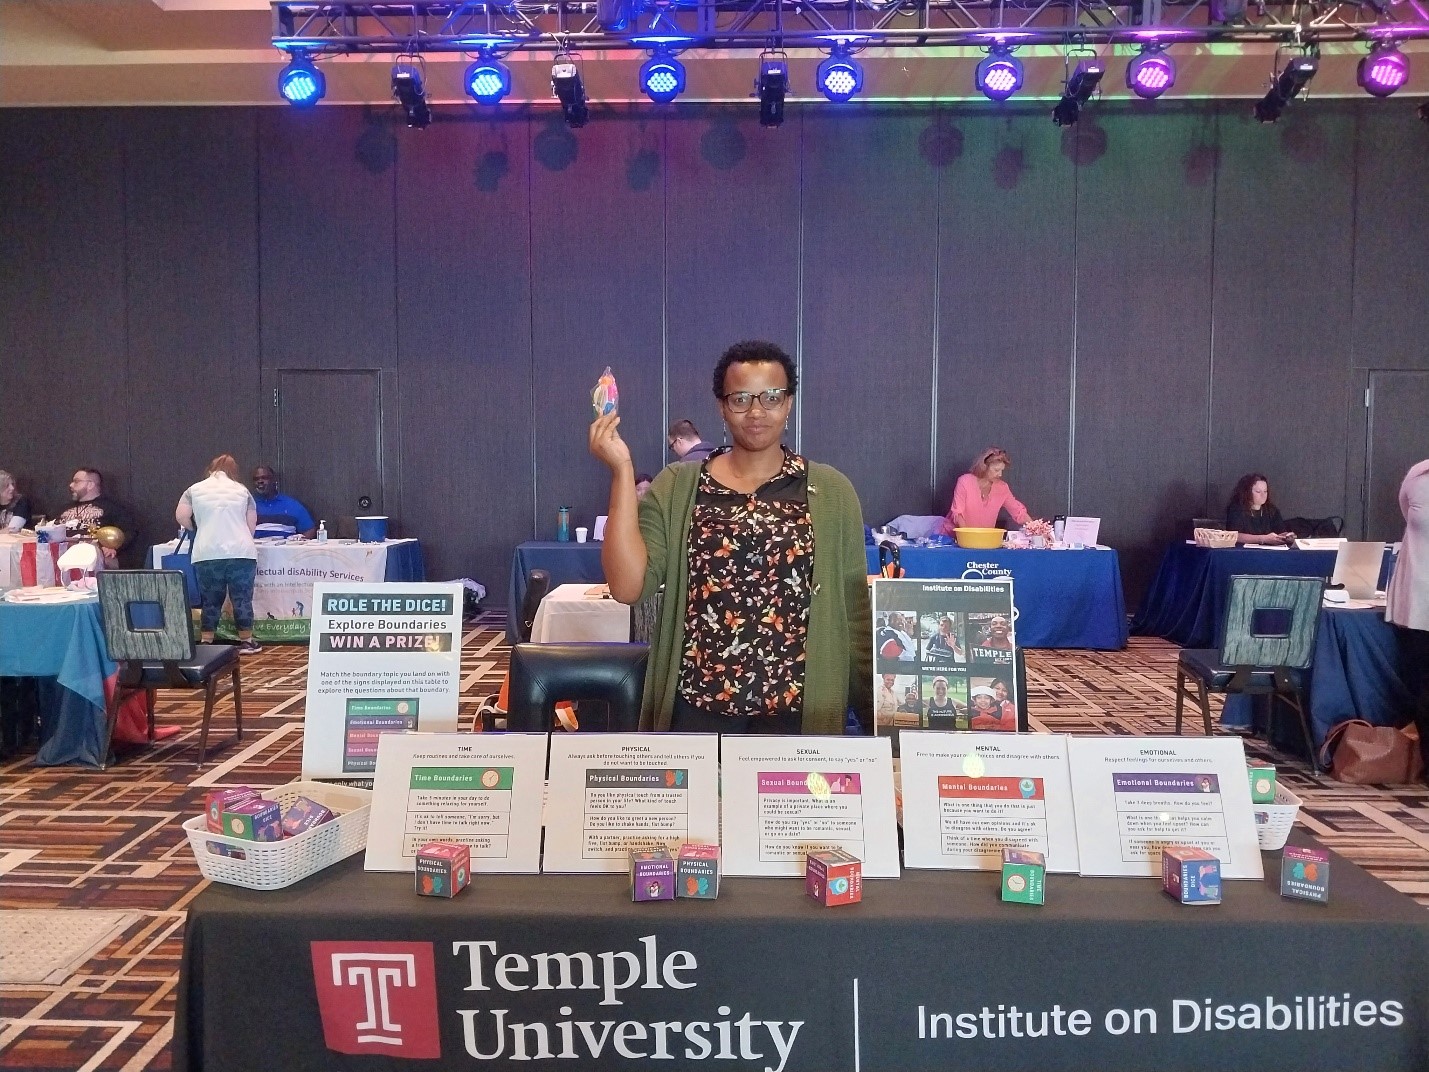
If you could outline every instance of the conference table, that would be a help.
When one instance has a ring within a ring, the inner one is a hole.
[[[1230,578],[1237,575],[1263,575],[1331,577],[1337,551],[1270,547],[1205,548],[1184,540],[1170,544],[1131,624],[1132,634],[1163,637],[1187,648],[1217,648],[1222,641]],[[1392,556],[1387,550],[1379,587],[1384,588]]]
[[[1222,905],[1186,908],[1166,896],[1156,880],[1047,876],[1045,906],[1003,903],[996,873],[905,871],[901,879],[865,882],[862,903],[825,909],[806,895],[800,879],[722,879],[717,900],[632,903],[625,875],[479,875],[453,900],[415,895],[412,874],[365,873],[360,854],[278,892],[256,892],[214,883],[191,901],[185,930],[172,1053],[175,1072],[248,1072],[273,1065],[309,1069],[508,1067],[507,1061],[614,1072],[643,1068],[725,1067],[753,1072],[942,1072],[957,1068],[1031,1072],[1074,1069],[1161,1072],[1168,1069],[1425,1070],[1429,1033],[1429,912],[1343,858],[1333,854],[1328,905],[1279,897],[1280,853],[1267,852],[1264,881],[1227,881]],[[1205,1017],[1229,1004],[1236,1027],[1202,1030]],[[1316,1012],[1315,1031],[1295,1024],[1308,1002]]]
[[[598,594],[605,586],[575,583],[560,585],[551,590],[540,603],[533,622],[531,641],[535,643],[626,643],[630,640],[631,608],[614,600],[607,594]]]
[[[508,610],[507,641],[514,644],[519,640],[521,612],[531,570],[540,569],[549,572],[551,589],[570,583],[578,583],[586,586],[606,583],[600,557],[602,544],[597,542],[527,541],[518,545],[513,554],[509,580],[507,606]]]
[[[321,542],[270,538],[257,540],[257,567],[254,592],[254,638],[264,643],[306,643],[309,639],[314,584],[320,581],[357,582],[409,582],[425,580],[425,565],[420,541],[414,538],[365,543],[349,539],[331,539]],[[176,540],[150,548],[150,568],[161,568],[162,557],[173,552]],[[225,617],[219,623],[218,636],[233,639],[236,635],[231,617]]]
[[[37,765],[79,764],[97,767],[105,760],[103,739],[106,703],[116,685],[117,666],[108,656],[97,596],[63,603],[14,603],[0,599],[0,676],[39,678],[40,744],[35,761]],[[148,742],[145,696],[141,693],[130,698],[118,714],[113,739],[120,744]]]
[[[33,532],[24,534],[0,533],[0,592],[22,587],[46,587],[58,584],[60,571],[57,564],[60,556],[69,547],[67,542],[40,543]]]
[[[1012,578],[1017,617],[1015,628],[1018,647],[1035,649],[1068,648],[1115,650],[1126,647],[1127,621],[1117,551],[1105,547],[1075,550],[1015,549],[972,550],[956,547],[919,547],[910,545],[899,549],[905,578]],[[878,547],[866,548],[869,575],[879,573]]]
[[[1399,655],[1399,648],[1393,627],[1384,620],[1384,607],[1339,607],[1326,605],[1321,611],[1308,689],[1308,700],[1312,736],[1318,749],[1334,726],[1351,719],[1362,719],[1381,726],[1400,726],[1412,721],[1413,699]],[[1220,719],[1223,725],[1236,728],[1256,727],[1256,698],[1247,696],[1227,696]],[[1282,707],[1275,724],[1272,745],[1296,755],[1304,748],[1294,712]]]

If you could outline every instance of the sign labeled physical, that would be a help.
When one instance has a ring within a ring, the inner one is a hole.
[[[462,589],[458,583],[322,583],[315,585],[305,715],[303,769],[304,778],[369,777],[375,769],[378,737],[386,732],[456,731],[460,672]]]

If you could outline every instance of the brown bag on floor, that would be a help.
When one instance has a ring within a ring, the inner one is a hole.
[[[1420,782],[1424,769],[1417,728],[1412,724],[1402,728],[1375,726],[1364,720],[1351,720],[1336,726],[1327,737],[1321,751],[1321,764],[1329,766],[1333,777],[1343,782],[1358,784],[1407,784]],[[1333,761],[1327,759],[1333,747]]]

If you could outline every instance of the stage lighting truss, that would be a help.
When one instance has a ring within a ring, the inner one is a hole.
[[[295,53],[280,73],[278,81],[280,95],[291,104],[300,108],[314,106],[325,94],[325,77],[305,55]]]
[[[1023,64],[1012,53],[1012,47],[1005,45],[994,45],[987,56],[978,63],[975,76],[975,88],[991,100],[1002,101],[1009,99],[1022,87],[1024,80]]]
[[[1426,0],[1369,3],[1352,0],[1322,0],[1309,6],[1302,0],[1047,0],[1009,4],[1001,0],[892,0],[624,0],[617,13],[591,0],[504,0],[500,3],[447,0],[408,0],[404,3],[302,0],[277,0],[273,4],[273,45],[301,56],[383,53],[472,52],[494,38],[509,43],[509,50],[556,52],[648,51],[652,37],[672,36],[684,50],[827,49],[829,40],[857,40],[861,46],[986,47],[991,44],[1093,46],[1112,44],[1261,42],[1293,47],[1309,42],[1429,39]]]
[[[1288,104],[1301,93],[1317,72],[1319,51],[1316,46],[1307,46],[1303,51],[1290,57],[1277,74],[1271,87],[1263,98],[1255,103],[1253,113],[1258,122],[1269,123],[1277,121]]]
[[[1388,97],[1404,86],[1409,78],[1409,61],[1392,40],[1385,40],[1372,46],[1369,54],[1358,62],[1357,82],[1368,93],[1377,97]]]
[[[562,51],[554,57],[551,73],[553,95],[558,98],[565,121],[572,128],[579,128],[585,125],[589,117],[588,105],[579,63],[579,55]]]
[[[414,55],[401,55],[393,66],[391,74],[391,86],[393,96],[403,109],[408,127],[419,129],[427,127],[431,121],[431,113],[426,97],[424,65],[419,57]]]

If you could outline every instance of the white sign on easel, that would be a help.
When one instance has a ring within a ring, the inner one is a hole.
[[[308,668],[302,772],[304,778],[370,778],[375,768],[379,735],[387,732],[457,730],[463,590],[459,583],[398,583],[324,582],[315,585]]]
[[[547,734],[391,733],[380,735],[364,868],[377,871],[413,871],[416,851],[430,841],[468,845],[472,873],[535,873],[539,871],[542,798],[544,790]]]
[[[1088,876],[1161,876],[1162,849],[1169,844],[1203,848],[1218,858],[1223,879],[1262,879],[1263,872],[1242,740],[1232,737],[1189,739],[1178,737],[1072,737],[1069,741],[1070,770],[1076,811],[1081,874]]]
[[[905,865],[911,868],[998,870],[1003,848],[1028,849],[1044,854],[1049,872],[1078,873],[1077,837],[1065,735],[1041,734],[991,737],[979,734],[906,731],[900,735]]]
[[[803,876],[807,852],[837,847],[861,859],[864,878],[898,878],[899,873],[891,744],[889,737],[783,737],[758,735],[721,737],[723,868],[725,874],[748,876]]]
[[[718,737],[708,734],[650,734],[584,733],[551,736],[543,870],[550,872],[622,872],[628,869],[630,851],[660,845],[676,851],[682,842],[718,843],[719,839],[719,788]]]

